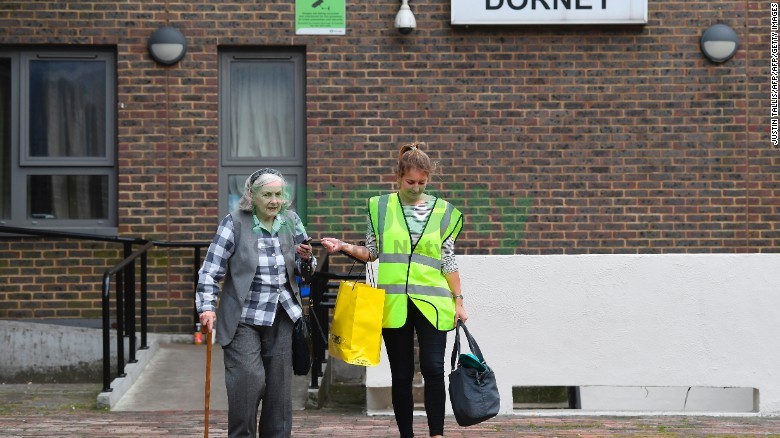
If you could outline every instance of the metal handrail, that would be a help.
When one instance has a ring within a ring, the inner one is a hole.
[[[110,278],[116,275],[117,349],[117,377],[124,377],[124,345],[125,327],[129,338],[129,363],[135,362],[135,326],[135,261],[140,258],[141,296],[141,349],[147,349],[148,318],[147,305],[147,253],[152,246],[189,248],[193,248],[194,296],[197,286],[199,269],[201,261],[201,249],[209,246],[210,242],[187,241],[183,242],[151,241],[145,239],[128,237],[97,235],[73,232],[25,228],[0,225],[0,231],[18,235],[31,235],[119,243],[123,245],[124,259],[103,273],[101,297],[103,312],[103,392],[110,392]],[[330,255],[323,249],[320,254],[317,268],[312,276],[310,299],[310,308],[319,323],[312,326],[313,360],[311,375],[311,388],[319,388],[318,378],[323,375],[322,364],[326,361],[327,344],[330,322],[330,309],[334,308],[337,294],[328,291],[338,288],[338,284],[331,284],[332,280],[355,280],[363,278],[363,274],[330,272]],[[193,330],[198,319],[193,296]],[[358,263],[366,264],[355,257],[342,253],[345,256]],[[143,245],[133,253],[132,245]]]
[[[198,273],[201,263],[201,248],[207,248],[210,244],[210,242],[201,242],[193,241],[177,242],[155,241],[155,246],[166,247],[170,247],[193,248],[193,264],[192,262],[194,276],[193,281],[193,325],[192,330],[194,333],[197,329],[197,323],[199,322],[199,318],[197,310],[195,297],[197,289],[198,277]]]
[[[194,283],[197,284],[197,274],[201,257],[201,248],[209,246],[209,242],[177,242],[155,241],[132,237],[111,236],[44,229],[35,229],[0,225],[0,232],[23,236],[32,236],[53,237],[115,243],[123,244],[123,260],[103,273],[101,297],[103,311],[102,315],[103,343],[103,392],[111,391],[110,384],[110,277],[116,275],[116,287],[117,373],[119,377],[124,376],[124,336],[129,336],[129,358],[127,363],[136,362],[135,355],[137,349],[147,349],[148,320],[147,297],[147,254],[151,246],[193,248],[193,261]],[[135,260],[140,259],[141,291],[140,314],[141,347],[136,349],[135,276]],[[193,321],[193,331],[198,318],[195,310]],[[136,251],[132,252],[133,245],[144,245]]]
[[[117,377],[124,377],[124,337],[123,328],[125,324],[122,318],[123,313],[127,313],[127,323],[129,343],[129,357],[127,363],[136,363],[135,353],[138,350],[147,349],[148,318],[147,301],[147,252],[152,246],[193,248],[194,252],[193,260],[195,285],[197,285],[197,273],[200,260],[200,249],[210,244],[202,242],[180,242],[148,241],[144,246],[104,273],[102,302],[103,312],[103,392],[110,392],[110,347],[109,330],[110,320],[109,316],[110,276],[117,274],[117,292],[116,296],[117,310]],[[136,350],[135,341],[135,272],[135,260],[141,258],[141,346]],[[123,291],[126,304],[126,312],[121,311]],[[199,320],[195,310],[194,321]]]
[[[133,363],[137,361],[135,357],[135,315],[134,311],[135,295],[135,260],[140,257],[142,269],[141,274],[141,345],[140,349],[147,349],[147,320],[146,316],[147,290],[146,272],[147,258],[147,251],[154,246],[154,242],[148,242],[103,274],[102,300],[103,344],[103,392],[110,392],[110,340],[110,284],[111,276],[116,275],[117,289],[116,298],[117,320],[117,377],[124,377],[124,323],[122,307],[123,303],[123,291],[127,302],[128,318],[129,356],[128,363]]]
[[[318,258],[317,268],[312,276],[310,292],[310,310],[318,323],[312,324],[312,363],[310,388],[319,388],[319,377],[323,376],[322,364],[326,362],[327,344],[329,338],[330,316],[330,309],[335,308],[336,293],[328,293],[329,290],[338,288],[338,284],[334,285],[329,282],[333,280],[357,280],[365,277],[361,274],[346,274],[330,272],[330,254],[323,250]],[[365,263],[357,258],[341,253],[358,263]]]
[[[44,229],[26,228],[3,225],[0,225],[0,232],[3,232],[16,235],[34,235],[46,237],[60,237],[84,240],[100,241],[117,243],[144,244],[148,241],[144,239],[116,236],[108,236],[104,235],[73,232]]]

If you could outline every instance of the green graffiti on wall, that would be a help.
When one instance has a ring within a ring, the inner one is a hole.
[[[488,240],[492,242],[493,254],[513,254],[521,242],[525,232],[529,212],[533,202],[532,198],[511,197],[499,194],[489,189],[486,184],[451,183],[440,189],[429,187],[427,193],[447,200],[464,213],[466,224],[464,231],[471,233],[478,240]],[[323,191],[307,190],[308,215],[326,217],[327,230],[337,235],[348,232],[364,233],[367,225],[367,200],[371,197],[386,193],[388,191],[374,188],[343,190],[331,189]]]

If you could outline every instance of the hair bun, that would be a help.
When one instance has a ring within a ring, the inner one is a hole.
[[[405,174],[408,170],[414,168],[422,171],[429,175],[433,172],[435,167],[426,153],[422,149],[427,146],[425,142],[413,142],[411,143],[405,144],[401,147],[398,158],[398,165],[396,169],[396,175],[400,177]],[[411,154],[407,152],[413,152]]]

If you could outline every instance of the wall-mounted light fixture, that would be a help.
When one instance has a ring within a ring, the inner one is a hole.
[[[406,35],[412,32],[416,27],[416,21],[414,16],[408,4],[408,0],[401,0],[402,4],[396,16],[395,21],[395,28],[397,28],[401,34]]]
[[[701,51],[707,58],[713,62],[720,63],[727,61],[735,55],[738,45],[738,38],[736,32],[729,26],[722,24],[715,24],[707,29],[703,34],[701,38]]]
[[[151,57],[157,62],[164,65],[172,65],[180,61],[186,53],[187,47],[186,40],[183,34],[175,28],[166,26],[158,29],[153,33],[149,40],[148,49]]]

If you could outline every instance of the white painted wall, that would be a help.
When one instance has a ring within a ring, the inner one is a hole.
[[[102,330],[90,328],[74,327],[23,321],[1,320],[0,325],[0,351],[14,353],[0,355],[0,376],[12,377],[18,373],[31,372],[42,374],[58,371],[63,368],[72,367],[96,366],[101,370],[102,362]],[[112,357],[116,358],[116,348],[115,331],[112,331],[111,341]]]
[[[58,373],[72,369],[96,369],[102,371],[102,329],[89,328],[40,323],[33,320],[20,321],[10,320],[0,320],[0,354],[0,378],[12,378],[21,373],[47,374]],[[192,335],[148,334],[147,342],[150,346],[153,340],[161,340],[167,342],[192,342]],[[110,349],[112,368],[112,373],[116,371],[117,352],[116,331],[110,330]],[[125,337],[124,346],[124,357],[127,362],[129,356],[129,340]],[[140,333],[136,333],[137,345],[140,348]]]
[[[664,388],[669,387],[696,387],[707,388],[730,387],[758,389],[755,403],[760,415],[780,415],[780,350],[773,341],[780,331],[780,254],[700,255],[594,255],[572,256],[462,256],[458,258],[465,301],[470,318],[467,324],[497,376],[501,394],[501,414],[512,414],[512,386],[581,386],[584,409],[589,403],[597,410],[603,401],[589,398],[587,390],[608,387]],[[368,414],[385,413],[390,376],[386,356],[378,367],[367,369]],[[625,398],[625,410],[643,409],[641,403],[634,405]],[[449,375],[449,348],[445,367]],[[450,334],[448,348],[452,346],[454,332]]]

